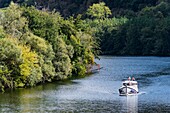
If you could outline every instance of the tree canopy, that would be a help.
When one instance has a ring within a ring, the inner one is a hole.
[[[22,7],[12,2],[9,7],[0,10],[0,48],[0,86],[2,91],[6,88],[27,87],[36,85],[36,84],[48,81],[59,80],[66,79],[72,76],[84,76],[87,70],[87,65],[94,65],[95,52],[93,49],[97,47],[97,44],[91,33],[85,28],[82,25],[85,23],[78,17],[75,19],[71,17],[67,19],[62,18],[58,12],[47,12],[38,10],[34,7]]]
[[[88,8],[87,12],[87,16],[88,14],[91,18],[102,19],[109,17],[110,14],[111,16],[111,11],[107,6],[106,7],[104,2],[100,2],[102,3],[94,4]]]

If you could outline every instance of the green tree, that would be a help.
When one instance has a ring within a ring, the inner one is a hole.
[[[102,19],[107,18],[110,14],[111,16],[111,11],[107,6],[106,7],[104,2],[99,2],[101,3],[94,4],[88,8],[87,12],[87,16],[88,14],[91,18],[98,19]]]
[[[19,6],[15,4],[12,1],[10,5],[6,10],[5,10],[1,13],[0,14],[0,25],[2,25],[4,30],[7,34],[13,36],[11,37],[15,37],[20,38],[27,30],[27,22],[26,18],[22,16],[22,11]]]
[[[72,32],[68,30],[68,32],[65,26],[68,24],[70,24],[66,21],[64,21],[58,13],[54,13],[42,12],[32,7],[24,10],[24,15],[28,18],[29,22],[29,27],[33,32],[35,34],[43,38],[49,42],[52,46],[52,50],[54,51],[54,57],[52,61],[52,65],[53,65],[55,69],[55,75],[54,77],[58,79],[64,79],[68,77],[71,73],[72,68],[71,63],[70,57],[72,56],[72,47],[66,44],[65,41],[67,41],[67,34],[69,37],[69,33],[71,34]],[[49,66],[45,66],[48,70],[44,71],[47,72],[50,70],[46,67],[50,67]],[[41,50],[42,49],[38,48],[37,51]],[[46,55],[49,55],[49,53],[46,53]],[[47,58],[49,57],[45,57],[43,58]],[[67,51],[70,50],[70,52]],[[64,39],[66,40],[63,40]],[[51,63],[50,64],[51,66]]]
[[[50,81],[54,78],[55,74],[55,69],[53,65],[52,61],[54,58],[55,53],[54,52],[52,48],[52,45],[51,45],[45,40],[44,39],[37,36],[31,33],[28,33],[24,35],[20,41],[21,43],[30,47],[32,51],[34,51],[38,54],[37,58],[39,59],[39,64],[41,68],[41,71],[43,75],[42,79],[45,83],[45,81]]]
[[[169,31],[170,29],[169,24],[170,26],[170,17],[166,17],[168,18],[161,19],[163,20],[158,23],[157,24],[157,25],[155,29],[156,39],[154,49],[154,54],[162,56],[169,56],[170,54],[170,40],[169,35],[170,35]]]
[[[64,79],[68,78],[69,74],[70,76],[72,71],[72,66],[71,61],[69,55],[69,53],[67,47],[68,47],[65,42],[64,42],[62,38],[59,37],[54,40],[55,44],[54,46],[53,44],[53,48],[55,53],[55,57],[53,61],[53,63],[55,67],[56,74],[56,76],[57,74],[56,79]]]
[[[4,39],[0,39],[0,67],[1,65],[0,69],[0,73],[1,89],[3,90],[5,88],[14,88],[15,86],[15,81],[19,76],[19,65],[20,65],[22,60],[20,54],[21,56],[21,50],[22,49],[18,48],[17,43],[13,40],[12,40],[9,38],[2,38]]]
[[[39,66],[39,61],[37,53],[31,51],[30,48],[30,47],[20,45],[19,48],[21,48],[22,54],[21,52],[22,61],[20,65],[19,64],[20,72],[20,77],[18,79],[17,78],[15,82],[17,87],[30,86],[34,86],[41,81],[42,81],[42,74],[43,76],[41,69],[40,64]]]
[[[61,27],[60,23],[64,20],[63,19],[59,14],[59,13],[55,12],[57,13],[51,12],[45,12],[38,10],[33,7],[26,7],[28,8],[23,8],[23,14],[27,19],[28,17],[28,26],[29,28],[33,33],[34,34],[50,42],[54,42],[52,41],[59,35],[60,31],[60,25]]]
[[[29,86],[33,86],[40,82],[42,77],[42,74],[41,69],[39,65],[39,61],[38,56],[36,53],[31,51],[29,47],[25,46],[19,44],[17,39],[9,38],[2,38],[4,39],[0,39],[0,53],[1,59],[0,57],[1,72],[1,76],[0,74],[2,81],[1,86],[4,86],[1,88],[11,88]],[[5,82],[2,82],[3,81]]]

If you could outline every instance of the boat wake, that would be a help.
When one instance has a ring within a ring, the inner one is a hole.
[[[142,95],[147,93],[146,92],[139,92],[138,95]]]

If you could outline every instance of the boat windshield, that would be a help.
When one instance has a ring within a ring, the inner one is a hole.
[[[133,83],[129,82],[130,83],[123,83],[124,87],[125,86],[137,85],[137,83]]]

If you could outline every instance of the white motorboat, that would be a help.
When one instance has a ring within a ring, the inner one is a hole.
[[[119,95],[122,96],[131,95],[135,95],[139,92],[138,89],[138,85],[137,81],[133,80],[126,80],[122,82],[122,85],[119,89]]]

